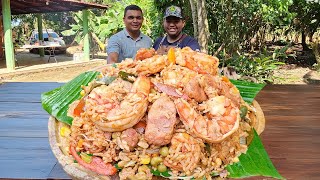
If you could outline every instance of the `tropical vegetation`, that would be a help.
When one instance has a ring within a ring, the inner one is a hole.
[[[267,82],[272,83],[272,72],[279,65],[290,62],[295,62],[297,53],[291,50],[294,45],[301,44],[302,50],[310,52],[313,56],[306,58],[305,63],[314,68],[319,67],[320,61],[319,53],[320,49],[319,27],[320,23],[320,3],[316,0],[270,0],[268,1],[262,0],[159,0],[155,1],[151,0],[86,0],[91,2],[110,5],[110,8],[106,10],[89,10],[89,26],[91,46],[103,52],[107,43],[108,38],[123,28],[123,24],[122,20],[124,8],[130,4],[137,4],[143,9],[145,20],[141,31],[155,39],[163,34],[162,22],[164,9],[171,4],[181,6],[187,22],[184,32],[197,38],[203,51],[219,57],[222,62],[220,66],[233,66],[242,77],[253,77],[254,81],[259,82]],[[54,30],[64,36],[66,42],[71,45],[81,45],[83,36],[82,21],[82,11],[78,12],[70,12],[43,14],[43,18],[44,28],[49,28]],[[14,16],[15,29],[20,39],[25,39],[36,26],[36,19],[34,14]]]

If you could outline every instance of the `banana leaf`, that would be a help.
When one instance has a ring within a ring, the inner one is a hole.
[[[72,124],[72,118],[67,116],[67,111],[69,104],[76,100],[80,98],[81,85],[86,85],[95,78],[100,73],[96,72],[87,72],[80,75],[74,79],[58,88],[47,92],[42,93],[41,98],[42,106],[50,115],[54,116],[58,120],[66,123],[70,125]],[[235,164],[227,166],[227,169],[230,173],[229,178],[241,178],[253,176],[265,176],[283,179],[283,177],[276,170],[266,152],[258,135],[255,133],[253,140],[250,145],[246,154],[242,154],[239,158],[239,162]],[[242,81],[232,80],[231,81],[239,90],[241,95],[246,102],[251,103],[260,90],[264,87],[264,84],[259,84]]]
[[[86,72],[81,74],[72,80],[62,86],[48,92],[45,92],[41,94],[41,101],[43,109],[47,111],[50,115],[54,116],[56,119],[60,121],[68,124],[71,125],[72,123],[73,118],[67,116],[67,111],[70,104],[81,97],[80,94],[81,90],[81,85],[86,85],[94,79],[95,79],[99,72],[89,71],[91,72]]]
[[[253,176],[264,176],[271,177],[279,179],[284,179],[278,172],[272,163],[262,143],[260,138],[254,129],[254,136],[252,141],[246,153],[247,154],[241,154],[239,157],[239,162],[236,163],[231,165],[228,165],[226,169],[230,173],[228,177],[231,178],[243,178]]]
[[[237,87],[240,92],[240,94],[244,100],[245,101],[250,104],[251,104],[255,97],[265,85],[266,84],[259,84],[245,81],[235,80],[230,80],[231,82],[232,83]]]

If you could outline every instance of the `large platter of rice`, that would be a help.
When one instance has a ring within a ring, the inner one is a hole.
[[[139,50],[135,59],[127,59],[120,63],[102,68],[99,78],[82,87],[82,98],[74,102],[69,106],[68,115],[74,118],[71,126],[56,120],[53,116],[49,117],[49,138],[52,151],[67,174],[76,179],[156,179],[155,174],[162,174],[163,178],[178,179],[211,179],[215,176],[226,179],[228,173],[225,166],[239,161],[239,156],[247,151],[250,140],[249,136],[253,126],[259,134],[263,132],[265,122],[263,113],[258,103],[248,104],[242,99],[238,90],[226,77],[219,75],[218,68],[219,61],[216,57],[193,51],[189,48],[177,49],[171,48],[167,55],[161,55],[150,49],[143,49]]]

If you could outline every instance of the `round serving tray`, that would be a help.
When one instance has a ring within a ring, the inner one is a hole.
[[[256,131],[259,135],[263,132],[265,128],[265,124],[266,122],[264,114],[262,109],[259,104],[255,99],[252,103],[252,105],[255,111],[255,113],[253,113],[249,114],[250,117],[253,122],[252,121],[252,126],[254,127]]]
[[[106,180],[111,179],[113,180],[120,179],[116,176],[113,177],[103,176],[91,171],[84,168],[77,163],[74,163],[74,160],[72,156],[68,154],[66,150],[64,149],[68,148],[68,144],[64,144],[64,140],[62,136],[61,137],[59,131],[61,127],[66,126],[64,123],[60,122],[57,120],[52,116],[49,117],[48,126],[49,144],[50,144],[52,151],[55,156],[65,172],[73,179],[90,180],[102,180],[100,179]]]
[[[109,177],[100,175],[84,168],[77,163],[74,163],[73,157],[67,153],[66,149],[69,143],[66,143],[64,138],[59,134],[60,128],[67,125],[57,120],[52,116],[50,116],[48,122],[48,126],[49,142],[53,153],[62,167],[65,172],[73,179],[90,180],[101,179],[105,180],[106,179],[117,180],[120,178],[117,176],[113,176]],[[265,119],[264,114],[258,102],[254,100],[252,104],[254,108],[255,113],[248,114],[252,120],[252,125],[256,130],[259,135],[264,131],[265,125]],[[160,177],[156,177],[152,179],[164,179]]]

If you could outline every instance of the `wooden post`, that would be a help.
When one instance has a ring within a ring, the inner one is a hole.
[[[89,12],[87,11],[89,10],[82,10],[83,18],[83,25],[84,41],[84,53],[83,60],[85,61],[89,61],[90,59],[90,51],[89,36],[88,19]]]
[[[37,21],[38,27],[38,31],[39,45],[43,45],[41,44],[43,41],[43,35],[42,20],[42,16],[41,14],[37,14]],[[44,57],[44,48],[39,48],[39,53],[40,57]]]
[[[4,35],[5,49],[6,61],[6,65],[8,70],[14,70],[15,68],[15,64],[14,51],[12,38],[11,21],[11,13],[10,4],[10,0],[2,0],[2,11],[3,17]]]
[[[4,54],[3,53],[3,26],[2,19],[3,19],[1,14],[0,19],[0,60],[1,60],[5,59],[3,57]]]
[[[0,17],[0,60],[4,59],[3,58],[3,26],[2,19],[3,19],[1,15]]]

